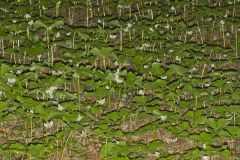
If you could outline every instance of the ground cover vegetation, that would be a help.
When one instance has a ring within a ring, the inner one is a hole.
[[[157,159],[170,160],[176,159],[187,160],[197,159],[208,160],[230,160],[240,159],[240,81],[240,4],[239,0],[97,0],[0,0],[0,138],[0,159],[24,159],[37,160],[41,159],[84,160],[153,160]]]

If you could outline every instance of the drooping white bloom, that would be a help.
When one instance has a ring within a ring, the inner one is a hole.
[[[16,82],[16,78],[8,78],[7,83],[8,85],[13,86]]]
[[[64,72],[59,70],[57,71],[52,71],[52,75],[54,75],[58,76],[62,74]]]
[[[124,7],[121,5],[116,6],[119,8],[120,8]]]
[[[102,99],[97,101],[97,103],[101,105],[105,104],[105,98]]]
[[[167,29],[171,28],[170,27],[168,23],[165,27]]]
[[[127,23],[127,28],[131,28],[132,26],[132,24],[131,23]]]
[[[80,114],[79,114],[77,118],[78,123],[80,120],[81,122],[82,116]]]
[[[110,34],[110,39],[115,39],[117,36],[113,34]]]
[[[102,20],[100,19],[99,18],[97,22],[99,23],[102,23]]]
[[[163,122],[164,121],[167,119],[167,116],[160,116],[160,118]]]
[[[149,65],[145,65],[143,66],[145,69],[149,67]]]
[[[176,56],[175,60],[180,62],[181,61],[181,57]]]
[[[31,18],[31,15],[27,14],[25,14],[25,18],[27,19]]]
[[[150,27],[149,30],[152,32],[154,32],[154,29]]]
[[[150,47],[152,45],[148,43],[144,43],[143,46],[144,47]]]
[[[174,6],[172,6],[171,9],[171,11],[175,11],[176,10]]]
[[[64,108],[62,105],[58,104],[58,106],[57,110],[62,111]]]
[[[140,95],[144,95],[144,91],[143,90],[139,90],[138,93]]]
[[[44,123],[44,127],[49,129],[50,128],[54,127],[53,126],[53,121],[48,122]]]
[[[42,6],[42,9],[44,10],[48,9],[44,6]]]
[[[189,35],[192,35],[193,33],[193,31],[187,31],[188,36]]]
[[[204,151],[206,148],[206,144],[203,144],[202,147]]]
[[[160,154],[159,152],[155,152],[154,156],[155,154],[155,158],[156,156],[157,158],[161,155]]]
[[[129,28],[124,28],[123,30],[124,32],[128,32],[129,30]]]
[[[202,156],[201,159],[204,160],[210,160],[210,157],[208,156]]]
[[[177,141],[177,138],[171,137],[167,137],[166,140],[167,143],[173,143]]]
[[[167,76],[161,76],[161,79],[165,80],[166,78],[167,80]]]
[[[223,21],[222,19],[220,22],[221,25],[224,25],[225,23],[224,19]]]
[[[34,22],[32,21],[34,20],[31,20],[27,23],[31,26],[32,26]]]
[[[61,33],[57,32],[56,37],[57,39],[60,38],[60,34]]]
[[[16,72],[17,75],[18,73],[18,75],[22,73],[22,71],[18,69]]]
[[[212,84],[208,83],[204,85],[206,86],[207,87],[208,87]]]
[[[122,83],[123,81],[123,80],[119,78],[119,69],[116,70],[118,71],[114,74],[115,76],[115,78],[114,78],[117,83]]]
[[[35,70],[35,66],[31,66],[33,67],[30,67],[30,71],[34,71]]]
[[[105,86],[105,89],[109,90],[111,88],[109,86]]]
[[[66,35],[69,36],[71,35],[71,32],[67,32]]]
[[[45,91],[46,95],[47,93],[49,97],[52,98],[53,98],[53,92],[59,88],[56,86],[52,86],[47,90]]]

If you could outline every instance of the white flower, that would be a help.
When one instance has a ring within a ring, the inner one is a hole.
[[[121,8],[122,8],[122,5],[119,5],[116,7]]]
[[[60,34],[61,33],[57,32],[56,37],[57,39],[60,38]]]
[[[112,34],[110,34],[110,39],[114,39],[118,36]]]
[[[221,25],[224,25],[225,23],[224,19],[223,21],[222,19],[220,22]]]
[[[35,70],[35,66],[31,66],[33,67],[30,67],[30,71],[34,71]]]
[[[173,11],[177,10],[175,8],[175,7],[172,6],[171,9]]]
[[[232,82],[230,81],[225,82],[228,84]]]
[[[62,74],[63,72],[59,70],[57,71],[52,71],[52,75],[54,75],[58,76]]]
[[[165,80],[166,78],[167,80],[167,76],[161,76],[161,79]]]
[[[207,87],[208,87],[212,84],[208,83],[204,85],[206,86]]]
[[[145,69],[149,67],[149,65],[145,65],[143,66]]]
[[[211,64],[211,68],[212,66],[214,69],[215,65],[216,64]]]
[[[175,51],[172,49],[170,49],[169,52],[172,53]]]
[[[187,31],[188,36],[189,35],[192,35],[193,33],[193,31]]]
[[[71,34],[71,32],[66,33],[67,36],[70,36]]]
[[[124,32],[128,32],[130,30],[128,28],[124,28],[123,30]]]
[[[138,93],[140,95],[144,95],[144,91],[143,90],[139,90]]]
[[[33,114],[35,112],[32,110],[28,110],[26,111]]]
[[[45,91],[46,95],[47,93],[49,97],[52,98],[53,98],[53,92],[59,88],[56,86],[52,86],[47,90]]]
[[[102,20],[100,19],[99,18],[97,22],[99,23],[102,23]]]
[[[18,75],[22,73],[22,71],[18,69],[16,72],[17,75],[18,73]]]
[[[97,103],[101,105],[105,104],[105,98],[102,99],[97,101]]]
[[[165,27],[167,29],[171,28],[170,27],[168,23]]]
[[[25,17],[26,19],[31,18],[31,15],[27,14],[25,14]]]
[[[148,43],[144,43],[143,46],[144,47],[150,47],[152,45]]]
[[[109,90],[111,88],[109,86],[105,86],[105,89]]]
[[[117,83],[122,83],[123,81],[123,80],[119,78],[119,69],[116,70],[118,71],[114,74],[115,76],[115,78],[114,78]]]
[[[127,28],[131,28],[132,26],[131,22],[130,24],[129,22],[127,25]]]
[[[157,158],[161,155],[160,154],[159,152],[155,152],[154,156],[155,154],[155,158],[156,156]]]
[[[65,108],[59,104],[58,105],[58,106],[57,110],[61,111]]]
[[[167,116],[160,116],[160,118],[163,122],[164,121],[167,119]]]
[[[13,23],[16,23],[18,21],[16,20],[12,20]]]
[[[156,28],[160,25],[159,24],[155,24],[154,28],[155,26],[155,29],[158,29]]]
[[[81,122],[82,116],[80,114],[79,114],[77,118],[78,123],[80,120]]]
[[[149,30],[152,32],[154,32],[154,29],[150,27]]]
[[[8,80],[7,84],[11,86],[13,86],[16,82],[16,78],[8,78],[7,82]]]
[[[204,151],[206,148],[206,144],[203,144],[202,147]]]
[[[167,143],[173,143],[177,141],[177,138],[171,137],[167,137],[166,140]]]
[[[202,156],[201,159],[204,160],[210,160],[210,157],[208,156]]]
[[[50,128],[54,127],[53,126],[53,121],[48,122],[44,123],[44,127],[49,129]]]
[[[46,6],[42,6],[42,9],[44,10],[48,9],[44,7]]]
[[[177,61],[181,61],[181,57],[176,56],[175,60]]]

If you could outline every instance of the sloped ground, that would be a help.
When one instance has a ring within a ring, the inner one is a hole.
[[[239,76],[240,66],[239,53],[240,47],[239,38],[240,2],[235,0],[223,1],[204,0],[180,1],[173,1],[105,0],[67,1],[41,0],[0,1],[0,68],[0,159],[8,159],[97,160],[125,160],[129,159],[138,160],[172,159],[233,160],[240,159],[240,101]]]

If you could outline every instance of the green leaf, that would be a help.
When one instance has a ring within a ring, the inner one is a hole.
[[[11,67],[3,63],[1,66],[1,70],[0,77],[1,77],[6,73],[11,70]]]
[[[64,21],[60,20],[58,21],[56,21],[48,27],[49,30],[53,30],[52,29],[57,27],[60,26],[64,25]]]
[[[229,133],[233,136],[240,137],[240,127],[238,126],[228,126],[227,129]]]
[[[45,24],[41,21],[40,20],[36,20],[33,25],[33,26],[36,30],[40,28],[44,28],[47,29],[48,28],[46,24]]]
[[[140,105],[145,105],[147,101],[147,97],[145,96],[136,96],[133,98],[133,102],[135,102]]]

